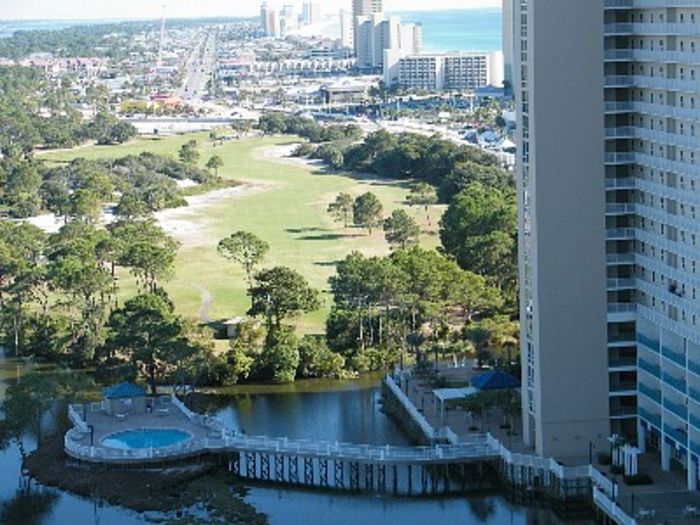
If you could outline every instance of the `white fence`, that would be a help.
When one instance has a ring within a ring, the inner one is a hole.
[[[637,521],[633,518],[629,516],[600,489],[594,486],[593,489],[593,499],[595,504],[602,510],[613,520],[620,525],[637,525]]]
[[[418,410],[405,393],[404,393],[391,376],[386,376],[385,383],[394,394],[397,399],[401,404],[428,439],[434,439],[436,434],[434,429],[423,415]]]

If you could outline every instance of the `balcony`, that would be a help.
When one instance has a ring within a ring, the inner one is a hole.
[[[657,89],[669,91],[680,91],[692,93],[697,92],[698,88],[697,81],[692,80],[645,76],[646,75],[606,75],[604,82],[605,88],[642,88]]]
[[[657,378],[661,377],[660,367],[649,362],[639,357],[639,368]]]
[[[688,23],[663,23],[621,23],[605,24],[605,31],[606,35],[648,35],[652,36],[657,35],[661,36],[674,35],[685,35],[689,36],[697,34],[697,28],[696,24]]]
[[[679,428],[675,428],[665,423],[664,422],[663,429],[667,436],[673,439],[683,446],[687,443],[687,435],[684,430],[685,429]]]
[[[638,387],[639,392],[659,405],[661,405],[662,401],[662,396],[661,391],[652,388],[641,382]]]
[[[683,368],[686,366],[686,361],[685,354],[674,351],[668,347],[662,346],[662,355],[667,359],[673,362]]]
[[[640,49],[608,49],[605,54],[606,61],[621,61],[626,62],[630,61],[668,63],[678,63],[689,64],[700,63],[700,53],[694,52],[674,50],[675,51]]]
[[[637,384],[634,380],[625,382],[611,383],[609,387],[609,396],[628,396],[637,395]]]
[[[606,206],[606,215],[611,216],[617,215],[621,215],[636,214],[636,205],[633,203],[607,203]]]
[[[605,113],[629,113],[633,112],[647,114],[667,118],[683,118],[693,120],[700,119],[700,110],[693,107],[681,106],[672,106],[667,104],[636,101],[618,102],[610,101],[605,103]]]
[[[640,406],[638,409],[639,416],[643,419],[655,426],[656,428],[661,429],[661,416],[658,414],[654,414],[650,412],[644,408]]]
[[[672,387],[681,394],[686,395],[686,383],[684,379],[678,378],[663,371],[662,376],[662,381],[668,385]]]
[[[638,333],[637,336],[637,342],[647,348],[657,353],[661,352],[660,351],[660,342],[657,340],[648,337],[642,334]]]
[[[608,190],[630,190],[636,188],[635,178],[631,177],[625,177],[623,178],[607,178],[605,181],[607,191]],[[613,153],[608,155],[614,155]],[[606,160],[608,157],[606,155]]]
[[[614,407],[610,409],[610,417],[613,419],[619,419],[632,418],[637,416],[637,411],[636,407],[618,406],[619,407]]]
[[[697,7],[697,0],[604,0],[604,8],[609,9],[657,8],[680,7]]]
[[[607,291],[616,291],[634,289],[636,288],[636,280],[632,278],[613,278],[611,279],[607,279],[606,285]]]
[[[700,377],[700,365],[689,359],[687,365],[688,370],[697,376]]]
[[[606,230],[606,240],[634,240],[635,236],[635,228],[612,228]]]
[[[695,402],[700,404],[700,391],[692,387],[688,387],[688,393],[690,398]]]
[[[634,356],[629,358],[610,359],[608,365],[608,366],[611,371],[623,371],[629,369],[637,369],[637,360]]]
[[[675,146],[681,146],[696,149],[700,149],[700,142],[698,137],[667,132],[660,130],[634,126],[619,126],[617,127],[606,127],[605,132],[606,138],[611,140],[628,139],[642,139],[658,143]],[[697,112],[700,116],[700,111]]]
[[[667,398],[663,398],[663,407],[681,419],[685,421],[688,417],[688,409],[685,405],[678,403],[672,401]]]
[[[608,265],[626,265],[635,264],[636,258],[634,253],[608,253],[606,256],[606,261]]]

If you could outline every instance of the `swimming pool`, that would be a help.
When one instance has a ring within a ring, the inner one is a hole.
[[[160,428],[154,429],[136,429],[114,433],[107,436],[102,439],[102,445],[106,447],[118,449],[136,449],[159,448],[168,447],[182,443],[191,439],[192,435],[188,432],[177,429]]]

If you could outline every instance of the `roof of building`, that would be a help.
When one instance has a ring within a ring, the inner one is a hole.
[[[146,396],[146,391],[141,387],[132,383],[125,382],[123,383],[117,384],[103,389],[103,395],[105,399],[116,399],[127,398],[142,397]]]
[[[473,377],[471,381],[471,385],[481,390],[508,389],[520,387],[521,383],[517,378],[498,370],[493,370],[477,376]]]
[[[465,387],[463,388],[447,388],[437,389],[433,390],[433,394],[441,401],[446,401],[460,399],[476,394],[479,391],[473,387]]]

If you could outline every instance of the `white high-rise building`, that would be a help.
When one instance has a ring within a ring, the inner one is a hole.
[[[397,57],[420,53],[422,45],[422,29],[420,25],[414,24],[402,24],[399,17],[392,16],[388,17],[381,13],[376,13],[367,17],[357,17],[356,22],[356,36],[355,47],[357,55],[357,64],[360,69],[383,69],[387,51],[392,58],[390,62],[394,63]]]
[[[662,470],[670,470],[672,460],[686,467],[689,490],[697,489],[700,448],[700,283],[700,161],[700,3],[665,0],[521,0],[515,3],[515,83],[518,108],[518,191],[520,207],[520,255],[524,436],[543,455],[587,457],[591,445],[601,452],[609,449],[605,437],[617,433],[637,442],[639,448],[659,450]]]
[[[389,86],[397,86],[403,89],[418,89],[430,91],[450,91],[473,92],[484,86],[501,86],[503,81],[503,66],[502,53],[498,51],[489,53],[469,52],[457,52],[442,54],[416,54],[408,55],[385,53],[384,74],[384,83]]]
[[[354,27],[353,18],[350,12],[346,10],[341,10],[340,13],[341,47],[350,49],[354,49]]]
[[[363,38],[366,38],[366,34],[365,36],[360,35],[360,26],[366,23],[366,20],[376,14],[383,13],[383,0],[353,0],[352,9],[353,38],[355,55],[359,58],[361,50],[361,45],[369,45],[362,43]]]
[[[503,24],[503,30],[502,35],[503,39],[504,75],[504,86],[507,92],[511,93],[513,89],[513,77],[514,73],[513,69],[514,53],[513,42],[514,20],[514,0],[502,0]]]

